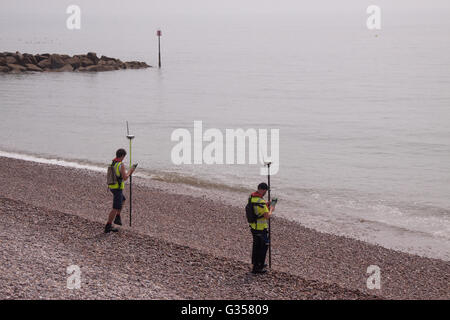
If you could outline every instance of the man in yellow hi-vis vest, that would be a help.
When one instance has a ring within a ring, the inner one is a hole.
[[[252,273],[266,273],[265,265],[265,261],[267,250],[269,245],[268,230],[268,221],[273,213],[275,207],[271,205],[269,210],[267,203],[263,198],[268,189],[268,185],[265,183],[259,183],[257,191],[251,194],[251,203],[257,204],[254,207],[255,213],[258,217],[255,223],[249,223],[253,237],[252,260],[253,268]]]
[[[117,177],[118,182],[109,186],[110,191],[113,193],[113,208],[110,213],[108,217],[107,223],[105,227],[105,233],[113,232],[117,232],[119,229],[112,227],[112,222],[118,225],[122,225],[120,214],[123,204],[126,199],[123,194],[124,183],[135,170],[134,166],[127,171],[123,162],[127,152],[123,149],[118,149],[116,152],[116,157],[113,161],[112,166],[113,164],[114,171]]]

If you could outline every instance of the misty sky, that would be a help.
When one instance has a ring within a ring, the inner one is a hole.
[[[13,19],[17,16],[33,13],[40,14],[51,14],[60,12],[72,4],[78,5],[86,12],[96,15],[112,15],[121,14],[125,15],[158,14],[222,14],[245,13],[263,14],[278,13],[320,12],[329,12],[333,13],[358,11],[372,4],[378,5],[386,10],[399,11],[432,11],[436,12],[450,10],[450,0],[433,0],[429,1],[419,0],[340,0],[237,0],[131,0],[124,1],[120,0],[13,0],[0,0],[0,7],[2,19]]]
[[[191,32],[188,36],[214,32],[214,25],[225,28],[229,24],[240,25],[252,30],[258,30],[268,26],[290,32],[288,22],[293,21],[292,25],[310,29],[325,27],[331,29],[345,25],[354,29],[366,29],[367,7],[374,4],[381,7],[383,30],[391,30],[395,27],[417,27],[431,25],[441,34],[446,36],[450,30],[450,0],[298,0],[144,0],[0,0],[0,44],[3,40],[3,50],[17,50],[17,41],[29,41],[44,37],[49,37],[61,40],[63,36],[68,37],[66,41],[89,39],[92,34],[101,35],[105,41],[119,35],[140,35],[143,39],[149,36],[145,30],[155,30],[160,27],[166,32]],[[82,30],[76,33],[68,31],[65,24],[68,17],[66,10],[71,5],[78,5],[81,9]],[[196,29],[192,25],[199,25]]]

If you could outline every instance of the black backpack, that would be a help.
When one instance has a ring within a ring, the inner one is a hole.
[[[250,196],[248,200],[248,202],[245,208],[246,214],[246,216],[248,223],[256,223],[257,219],[261,217],[255,213],[255,207],[257,206],[262,207],[265,205],[258,203],[252,203],[251,200],[252,196]]]

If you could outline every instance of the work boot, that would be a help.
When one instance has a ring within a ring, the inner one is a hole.
[[[113,229],[112,224],[106,224],[105,229],[105,233],[113,232],[117,232],[120,231],[116,228],[114,228]]]
[[[266,268],[265,270],[265,265],[261,266],[262,265],[254,265],[253,270],[252,268],[252,273],[257,274],[262,274],[267,272]]]
[[[114,224],[122,226],[121,216],[120,215],[116,215],[114,222]]]
[[[267,272],[267,270],[265,269],[254,269],[253,268],[252,273],[257,274],[263,274]]]

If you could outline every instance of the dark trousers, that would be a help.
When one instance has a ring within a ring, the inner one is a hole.
[[[110,189],[114,196],[113,199],[113,209],[120,210],[122,209],[122,205],[123,203],[126,199],[124,195],[123,194],[123,190],[121,189]]]
[[[264,265],[269,244],[268,231],[267,229],[263,230],[257,230],[251,229],[253,237],[252,260],[253,267],[257,269],[262,269]]]

